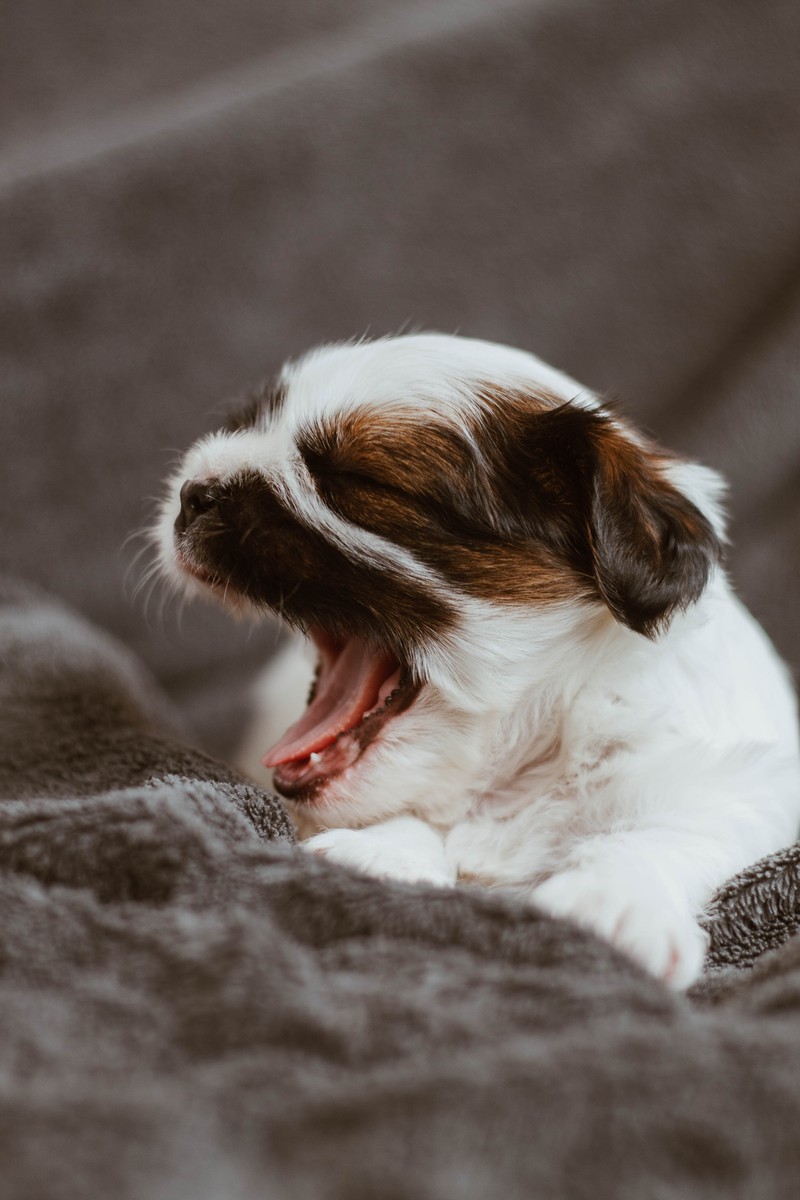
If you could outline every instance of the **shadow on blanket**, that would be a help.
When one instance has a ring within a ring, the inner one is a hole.
[[[27,586],[0,586],[0,879],[3,913],[0,941],[0,1149],[7,1197],[190,1197],[194,1200],[243,1200],[255,1196],[396,1200],[611,1196],[774,1197],[794,1195],[800,1164],[800,946],[796,937],[798,848],[758,865],[721,891],[710,913],[711,971],[689,997],[674,996],[591,935],[481,892],[417,889],[365,879],[297,852],[281,803],[183,744],[176,720],[135,662],[111,641]]]

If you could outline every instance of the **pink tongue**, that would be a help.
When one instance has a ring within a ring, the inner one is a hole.
[[[323,649],[322,667],[315,697],[303,715],[266,754],[262,760],[265,766],[271,767],[305,758],[331,744],[341,732],[354,727],[368,711],[377,705],[382,685],[397,668],[396,661],[389,654],[376,654],[358,639],[352,639],[335,655]]]

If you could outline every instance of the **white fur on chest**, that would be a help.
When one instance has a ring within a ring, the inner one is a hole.
[[[396,749],[396,795],[385,786],[375,802],[372,822],[362,804],[356,830],[335,828],[311,835],[308,848],[370,873],[442,885],[463,882],[507,891],[597,928],[600,897],[608,908],[607,887],[622,900],[607,917],[607,936],[632,923],[639,957],[678,984],[688,983],[699,970],[705,942],[689,916],[699,912],[717,886],[741,868],[794,839],[800,820],[800,775],[795,696],[786,670],[758,625],[739,603],[721,572],[697,607],[678,617],[659,642],[646,641],[612,624],[554,680],[534,681],[513,711],[456,716],[450,728],[443,712],[429,713],[436,734],[432,739],[423,709],[417,735]],[[274,675],[264,674],[251,736],[252,746],[263,745],[269,719],[285,724],[288,678],[301,681],[293,702],[301,706],[310,673],[307,655],[298,643],[285,652]],[[436,756],[437,790],[427,789],[431,756]],[[667,932],[662,929],[665,911],[672,916]],[[253,753],[243,765],[253,771]]]

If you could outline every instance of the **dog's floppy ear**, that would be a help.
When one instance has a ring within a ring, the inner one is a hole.
[[[668,623],[673,614],[697,600],[705,588],[712,567],[721,558],[721,544],[709,520],[666,476],[667,457],[633,439],[609,419],[595,426],[591,434],[594,450],[588,514],[588,527],[594,574],[600,594],[618,620],[637,632],[651,637]]]
[[[601,597],[618,621],[639,633],[652,638],[673,616],[699,598],[721,553],[721,543],[708,518],[667,478],[668,455],[627,431],[622,422],[605,412],[569,403],[526,419],[525,473],[552,516],[551,528],[563,548],[569,546],[572,565],[584,576],[590,575]],[[538,531],[543,531],[540,517],[536,520]]]

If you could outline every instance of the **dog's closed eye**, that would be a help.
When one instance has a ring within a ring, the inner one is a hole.
[[[342,489],[350,489],[354,488],[376,492],[403,494],[402,489],[395,484],[379,478],[355,467],[330,466],[315,473],[315,478],[319,486],[325,489],[335,488]]]

